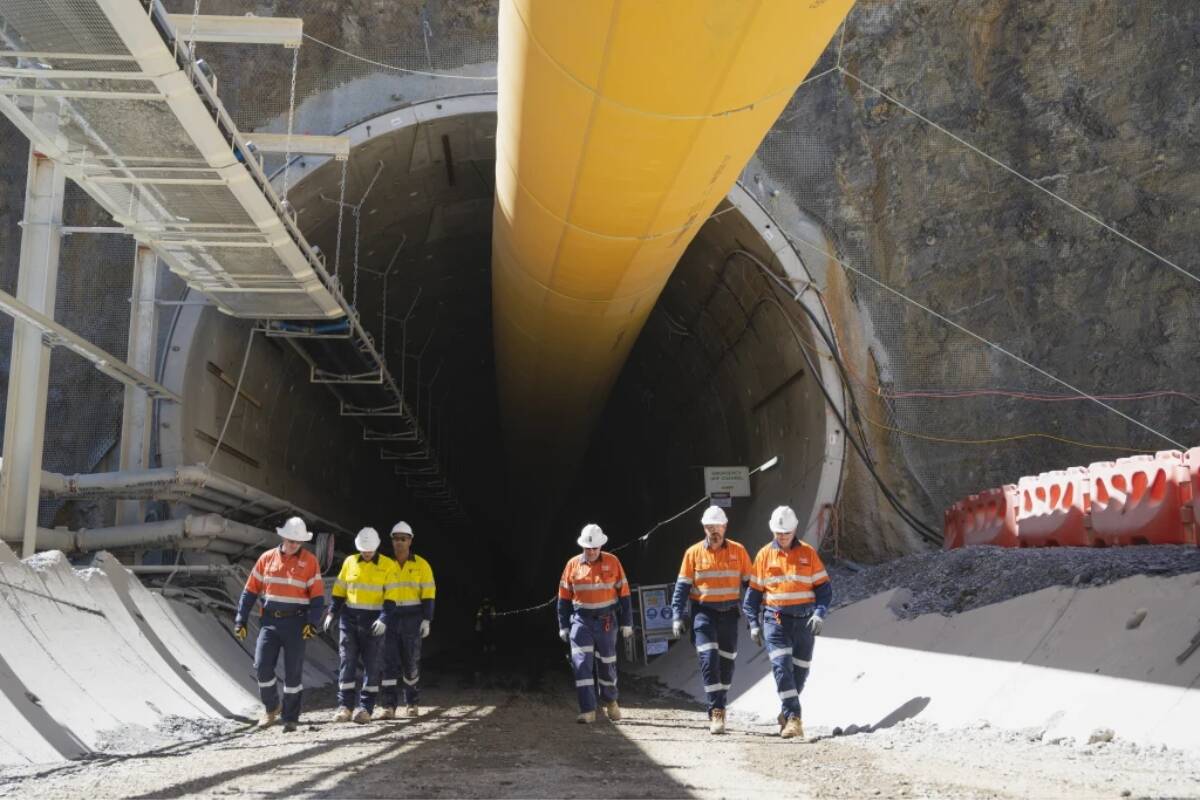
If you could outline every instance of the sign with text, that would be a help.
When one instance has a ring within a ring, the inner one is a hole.
[[[644,589],[641,594],[642,600],[643,629],[648,633],[652,631],[671,631],[673,622],[673,612],[669,602],[667,588],[655,589]]]
[[[749,469],[745,466],[725,466],[723,467],[704,467],[705,493],[710,496],[723,493],[731,497],[751,497],[749,474]]]

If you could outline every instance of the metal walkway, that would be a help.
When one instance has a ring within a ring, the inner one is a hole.
[[[371,337],[327,270],[322,255],[307,243],[286,200],[275,192],[260,163],[259,152],[319,153],[341,159],[349,156],[348,140],[335,137],[263,136],[256,150],[238,130],[217,96],[214,78],[198,67],[190,41],[238,41],[239,34],[288,46],[300,46],[300,21],[251,18],[175,17],[154,0],[0,0],[0,110],[29,138],[35,149],[53,160],[129,234],[148,247],[177,274],[231,315],[262,320],[336,320],[355,356],[353,367],[315,364],[302,332],[288,337],[313,367],[314,381],[329,384],[347,412],[364,418],[365,438],[385,422],[384,439],[409,443],[422,473],[434,478],[439,491],[425,500],[441,518],[463,520],[461,508],[443,475],[439,458]],[[268,330],[278,336],[280,323],[268,323]]]

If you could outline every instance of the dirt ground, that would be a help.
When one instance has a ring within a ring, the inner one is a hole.
[[[355,725],[331,723],[331,692],[310,692],[302,727],[290,735],[277,728],[258,732],[248,725],[196,726],[196,740],[143,750],[154,736],[127,736],[142,753],[123,753],[117,736],[111,753],[81,762],[9,771],[0,776],[0,795],[72,798],[222,796],[251,797],[512,797],[713,798],[736,797],[1085,797],[1200,796],[1200,766],[1175,754],[1138,752],[1112,742],[1077,749],[989,730],[945,731],[910,721],[884,730],[839,737],[816,731],[807,742],[779,740],[774,724],[733,718],[727,736],[708,735],[703,709],[642,679],[623,677],[624,720],[578,726],[565,671],[553,669],[503,675],[489,681],[438,675],[427,667],[427,705],[421,719]],[[179,736],[177,722],[168,734]]]

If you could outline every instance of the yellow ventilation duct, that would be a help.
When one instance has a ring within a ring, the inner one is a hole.
[[[854,0],[502,0],[499,21],[500,44],[496,184],[493,242],[494,333],[503,425],[510,457],[569,479],[628,353],[679,258],[736,177],[837,30]]]

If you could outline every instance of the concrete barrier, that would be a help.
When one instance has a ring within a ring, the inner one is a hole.
[[[910,620],[898,619],[892,610],[905,601],[905,590],[886,592],[832,613],[815,649],[812,672],[802,697],[806,728],[887,726],[909,716],[955,728],[986,723],[1011,730],[1035,731],[1046,739],[1063,738],[1084,741],[1098,728],[1112,729],[1118,739],[1200,753],[1200,737],[1195,737],[1194,722],[1200,712],[1200,651],[1178,665],[1176,659],[1200,631],[1200,574],[1161,578],[1138,576],[1097,588],[1054,587],[954,616],[926,615]],[[734,714],[772,721],[780,709],[765,652],[751,644],[743,629],[730,707]],[[701,700],[702,694],[694,650],[684,641],[644,670]]]

